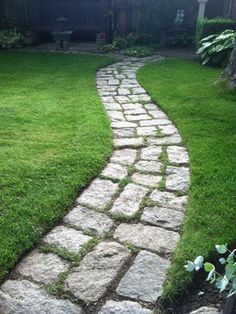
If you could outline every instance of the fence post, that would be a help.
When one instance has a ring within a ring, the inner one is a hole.
[[[198,0],[199,4],[199,6],[198,19],[203,19],[205,16],[205,10],[206,2],[207,4],[208,0]]]

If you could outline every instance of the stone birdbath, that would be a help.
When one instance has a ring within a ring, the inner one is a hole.
[[[66,30],[65,25],[65,24],[67,21],[67,19],[63,17],[60,17],[56,19],[57,25],[57,30],[56,30],[52,32],[51,33],[53,37],[55,42],[56,42],[57,50],[62,50],[60,49],[67,50],[68,50],[71,39],[71,38],[73,31],[69,30]]]

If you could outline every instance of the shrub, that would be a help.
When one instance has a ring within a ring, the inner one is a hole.
[[[227,30],[222,33],[223,34],[217,35],[212,35],[205,38],[200,41],[201,46],[196,53],[200,54],[203,60],[203,65],[210,64],[210,65],[219,66],[226,66],[226,65],[228,61],[232,50],[234,46],[235,36],[235,32],[232,30]]]
[[[100,48],[103,52],[108,53],[110,53],[114,51],[115,50],[117,49],[112,45],[114,44],[106,44],[100,47]]]
[[[201,256],[197,257],[194,262],[188,261],[184,268],[189,272],[198,271],[203,268],[208,274],[207,280],[212,284],[215,283],[216,288],[221,292],[228,291],[228,297],[232,296],[232,295],[236,294],[236,249],[232,251],[228,249],[227,245],[216,245],[215,247],[217,252],[222,256],[219,260],[220,265],[224,265],[225,268],[223,276],[219,272],[218,273],[214,264],[208,262],[204,262],[204,258]]]
[[[15,29],[7,29],[0,31],[0,48],[2,49],[6,49],[19,48],[23,46],[23,42],[24,38],[22,34],[18,31]]]
[[[144,57],[153,55],[155,52],[155,50],[151,47],[147,47],[143,46],[145,47],[137,47],[127,48],[124,52],[125,55],[133,57]]]
[[[114,47],[120,50],[126,49],[127,48],[132,47],[137,43],[138,39],[138,35],[134,34],[135,33],[131,33],[126,36],[122,35],[119,35],[115,36],[112,43]]]
[[[233,20],[220,17],[216,17],[218,18],[210,19],[205,18],[207,19],[198,20],[196,34],[196,44],[198,48],[202,39],[211,35],[217,34],[221,33],[227,29],[235,30],[235,23]]]
[[[128,47],[128,42],[125,36],[122,36],[118,35],[120,36],[115,36],[113,40],[113,42],[112,42],[114,47],[120,50],[122,50]]]

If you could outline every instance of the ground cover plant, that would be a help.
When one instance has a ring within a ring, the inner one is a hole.
[[[193,62],[177,60],[167,60],[143,67],[138,73],[138,78],[140,82],[147,90],[155,101],[162,107],[176,124],[190,153],[191,177],[191,188],[185,223],[182,232],[182,237],[174,256],[172,269],[169,273],[167,282],[165,286],[164,297],[166,301],[174,298],[184,292],[192,280],[192,275],[185,272],[184,266],[187,260],[193,260],[200,252],[205,258],[209,258],[214,251],[214,244],[219,243],[236,243],[236,237],[234,227],[236,220],[235,210],[236,206],[235,190],[236,182],[235,164],[236,160],[236,95],[227,93],[214,84],[222,70],[205,67]]]
[[[111,62],[111,58],[88,55],[72,55],[18,52],[0,52],[0,164],[0,280],[2,280],[20,257],[36,243],[46,231],[53,227],[56,222],[65,215],[66,210],[72,204],[77,193],[100,171],[111,151],[112,146],[110,125],[97,92],[95,76],[97,70]]]

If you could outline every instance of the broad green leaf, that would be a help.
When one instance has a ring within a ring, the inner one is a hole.
[[[232,285],[232,287],[229,293],[228,297],[229,297],[235,294],[236,292],[236,276],[231,283]]]
[[[216,279],[216,277],[215,268],[210,271],[206,280],[209,281],[211,281],[212,284]]]
[[[219,261],[222,265],[226,264],[226,259],[224,258],[220,258]]]
[[[221,254],[225,254],[227,251],[227,245],[216,245],[215,247],[218,253]]]
[[[235,255],[236,249],[232,251],[229,255],[226,260],[227,260],[228,263],[234,263],[235,257]]]
[[[189,261],[186,262],[188,263],[184,266],[186,270],[186,271],[191,272],[195,270],[195,264],[193,262]]]
[[[236,265],[235,265],[231,263],[230,263],[226,265],[225,270],[225,275],[229,281],[230,280],[235,276],[236,269]]]
[[[205,57],[202,63],[204,65],[205,65],[212,59],[210,57],[206,57],[206,59]]]
[[[225,277],[221,277],[217,279],[216,287],[221,291],[219,292],[223,292],[226,288],[229,282],[227,278],[224,276]]]
[[[210,272],[214,269],[215,269],[215,267],[212,263],[206,262],[204,265],[204,270],[209,273]]]
[[[203,256],[199,256],[195,259],[194,263],[195,267],[196,272],[197,271],[204,266],[203,265],[204,260]]]

